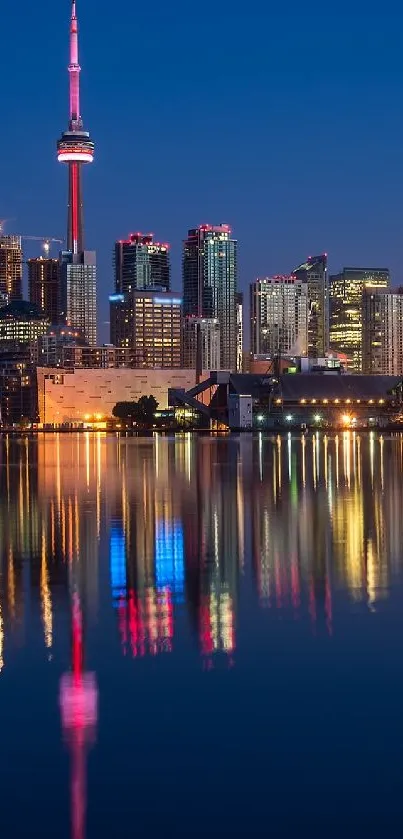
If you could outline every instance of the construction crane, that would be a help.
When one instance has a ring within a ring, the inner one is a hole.
[[[7,222],[8,222],[16,220],[12,218],[4,218],[0,219],[0,235],[3,235],[4,233],[4,227]]]
[[[51,237],[45,237],[26,235],[21,235],[21,239],[25,240],[38,241],[42,242],[42,246],[45,256],[48,257],[49,255],[51,243],[56,243],[63,244],[64,240],[62,239]],[[0,222],[0,230],[1,228],[1,220]]]

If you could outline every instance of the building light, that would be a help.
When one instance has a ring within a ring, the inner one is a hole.
[[[314,418],[315,422],[320,422],[322,418],[321,415],[317,414],[315,414]]]

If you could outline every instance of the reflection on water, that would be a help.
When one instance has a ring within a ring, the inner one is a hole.
[[[71,753],[72,793],[72,836],[85,837],[86,746],[94,741],[97,718],[97,685],[90,661],[84,664],[84,626],[91,625],[116,636],[118,655],[131,660],[175,654],[181,643],[181,633],[190,633],[201,671],[236,667],[239,638],[247,637],[248,627],[243,621],[242,597],[251,590],[255,610],[283,619],[305,621],[313,635],[337,636],[340,604],[353,612],[358,603],[370,614],[379,610],[402,577],[403,437],[346,433],[333,436],[287,436],[248,435],[219,439],[186,435],[173,437],[117,438],[99,434],[59,435],[0,439],[0,682],[16,649],[27,645],[33,621],[41,621],[43,657],[54,663],[55,637],[67,627],[56,620],[62,608],[68,611],[72,636],[71,661],[59,662],[61,672],[60,701],[63,731]],[[104,620],[109,610],[113,620]]]
[[[110,594],[123,654],[135,657],[171,652],[175,644],[175,612],[187,608],[202,655],[211,658],[218,650],[233,658],[236,646],[239,579],[249,572],[244,558],[251,555],[253,578],[260,606],[282,611],[291,610],[296,618],[308,615],[314,624],[322,618],[329,632],[334,631],[333,593],[345,590],[353,601],[362,601],[375,610],[377,602],[388,596],[391,576],[401,574],[402,496],[403,438],[347,433],[334,436],[289,437],[249,436],[221,440],[187,435],[174,438],[112,439],[100,435],[54,436],[1,440],[0,501],[1,553],[0,608],[0,669],[7,663],[7,639],[11,632],[23,636],[28,591],[38,591],[44,643],[48,656],[52,650],[54,614],[59,597],[68,595],[73,577],[86,614],[95,618],[99,609],[99,550],[102,530],[108,539]]]

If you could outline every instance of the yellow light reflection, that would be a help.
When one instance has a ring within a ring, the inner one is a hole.
[[[43,526],[42,530],[41,559],[41,570],[40,585],[42,612],[42,617],[44,633],[45,646],[49,649],[51,649],[53,641],[53,627],[52,604],[48,573],[46,553],[46,543],[45,530]]]

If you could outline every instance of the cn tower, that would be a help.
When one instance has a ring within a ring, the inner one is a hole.
[[[80,112],[80,92],[79,88],[80,72],[78,45],[78,23],[76,13],[76,1],[72,0],[72,4],[70,28],[70,62],[68,66],[69,76],[69,95],[70,109],[68,130],[63,133],[57,144],[57,154],[59,162],[67,163],[69,168],[67,243],[67,250],[75,254],[84,251],[83,230],[83,213],[81,171],[83,164],[92,163],[94,154],[94,145],[88,132],[83,130],[83,124]]]

